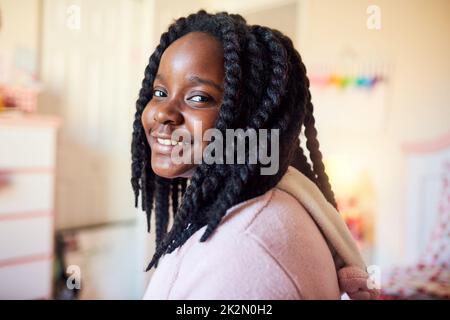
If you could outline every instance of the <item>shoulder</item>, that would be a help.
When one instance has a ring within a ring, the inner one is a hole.
[[[300,299],[301,295],[297,286],[272,254],[255,238],[247,231],[261,213],[272,207],[275,194],[275,188],[263,195],[240,204],[232,208],[209,239],[204,242],[198,242],[206,227],[201,228],[193,235],[179,251],[181,259],[176,280],[170,294],[170,299]]]
[[[273,188],[270,200],[264,208],[254,216],[252,220],[246,227],[244,232],[266,247],[268,251],[280,254],[287,250],[291,255],[300,244],[303,246],[316,242],[325,242],[319,229],[307,211],[298,200],[288,193],[277,188]]]
[[[214,236],[204,243],[197,243],[186,252],[180,265],[176,281],[171,292],[171,299],[233,299],[237,300],[244,299],[272,300],[287,299],[300,299],[301,295],[294,283],[275,259],[261,246],[253,239],[244,234],[239,234],[234,237],[229,237],[226,242]],[[202,234],[205,229],[200,229]]]
[[[288,193],[278,188],[273,188],[263,195],[240,204],[232,208],[227,214],[219,226],[214,237],[218,240],[222,239],[224,242],[232,233],[235,237],[244,236],[249,236],[270,249],[272,245],[280,245],[285,246],[291,243],[298,243],[298,241],[313,240],[322,239],[319,229],[307,211],[297,199]]]
[[[278,188],[274,188],[272,198],[265,208],[259,212],[245,230],[246,234],[266,250],[281,267],[301,292],[303,298],[310,299],[339,298],[339,289],[335,266],[331,252],[319,228],[303,205],[292,195]]]
[[[333,260],[324,239],[303,206],[291,195],[279,189],[275,188],[263,195],[232,208],[215,232],[206,242],[200,243],[199,240],[205,228],[198,230],[186,244],[185,253],[180,266],[177,282],[172,292],[174,298],[187,299],[201,299],[207,297],[211,299],[291,299],[312,298],[309,291],[313,291],[318,279],[324,275],[311,273],[321,268],[328,275],[331,271],[335,277]]]
[[[253,264],[258,265],[258,261],[262,261],[262,256],[271,262],[295,288],[301,298],[311,299],[316,298],[339,298],[339,289],[335,266],[331,252],[319,228],[303,205],[292,195],[278,188],[273,188],[259,199],[255,199],[255,204],[241,207],[235,215],[246,223],[235,224],[230,220],[228,229],[225,223],[223,230],[218,229],[216,241],[221,242],[225,248],[231,233],[236,240],[234,252],[238,252],[240,246],[248,246],[249,250],[232,258],[237,261],[245,259],[244,265],[248,266]]]

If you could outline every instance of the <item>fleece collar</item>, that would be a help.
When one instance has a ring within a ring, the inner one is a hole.
[[[366,270],[366,266],[357,246],[349,230],[340,214],[326,199],[318,187],[308,178],[302,173],[290,165],[286,173],[276,187],[286,192],[298,200],[310,215],[322,233],[329,247],[334,259],[337,274],[341,291],[347,293],[351,299],[376,299],[379,294],[379,290],[375,288],[375,284],[371,280]]]

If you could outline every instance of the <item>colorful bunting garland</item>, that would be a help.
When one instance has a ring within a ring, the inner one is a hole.
[[[330,86],[344,89],[350,87],[372,89],[378,84],[386,80],[381,75],[369,76],[350,76],[334,74],[328,75],[313,75],[309,76],[310,81],[312,85],[320,87],[330,87]]]

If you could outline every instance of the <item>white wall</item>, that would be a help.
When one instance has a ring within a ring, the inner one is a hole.
[[[154,4],[152,0],[140,1],[118,0],[114,1],[66,0],[42,0],[42,49],[40,78],[44,85],[44,91],[39,102],[40,112],[60,115],[63,123],[58,142],[56,209],[56,227],[60,229],[73,228],[122,221],[138,221],[135,230],[137,240],[126,252],[122,251],[121,258],[125,263],[132,264],[133,274],[120,273],[120,264],[109,266],[109,273],[116,271],[124,276],[121,281],[132,282],[133,295],[122,294],[121,298],[139,298],[145,287],[147,275],[142,272],[152,251],[147,248],[153,240],[146,232],[144,215],[134,207],[134,196],[130,186],[131,162],[131,137],[136,101],[148,59],[154,48],[153,33]],[[95,275],[97,283],[108,283],[107,273]],[[105,298],[94,292],[90,292],[90,297]]]
[[[0,0],[1,21],[0,38],[0,48],[14,49],[17,47],[24,47],[37,49],[39,44],[39,4],[40,0]]]
[[[358,1],[350,0],[333,1],[319,0],[306,0],[308,11],[308,23],[303,33],[304,43],[301,50],[306,62],[310,64],[319,59],[333,59],[345,45],[351,45],[358,54],[383,57],[391,60],[396,64],[392,81],[392,113],[388,121],[388,132],[398,141],[433,138],[445,132],[450,128],[446,116],[449,111],[450,92],[448,88],[450,77],[450,43],[449,39],[450,23],[450,2],[443,0],[402,0],[388,1],[384,0],[374,1],[362,0]],[[366,8],[372,4],[378,5],[381,10],[382,25],[381,30],[370,30],[366,28]]]
[[[66,228],[135,218],[134,201],[129,181],[130,177],[130,152],[131,131],[136,101],[143,76],[149,48],[151,44],[151,26],[147,21],[151,19],[153,8],[147,6],[152,2],[120,1],[77,1],[45,0],[43,4],[43,28],[41,80],[44,84],[45,90],[41,98],[39,107],[42,112],[59,114],[63,121],[59,143],[57,187],[57,228]],[[73,12],[70,8],[75,5],[80,9],[80,23],[79,28],[72,25]]]
[[[40,50],[40,35],[39,30],[40,22],[39,13],[40,5],[40,0],[0,0],[0,12],[1,16],[0,37],[0,84],[5,83],[19,85],[28,85],[32,82],[37,72],[38,64],[37,58]]]
[[[316,0],[312,1],[304,0],[305,15],[308,20],[302,33],[302,46],[300,50],[308,66],[320,61],[334,61],[343,49],[349,46],[360,56],[379,57],[392,63],[394,67],[389,79],[388,114],[386,119],[384,132],[378,136],[368,138],[342,135],[340,140],[335,139],[337,132],[328,132],[327,127],[321,126],[321,117],[317,119],[321,141],[326,154],[352,149],[352,154],[364,158],[374,177],[379,203],[377,214],[377,243],[376,262],[382,265],[405,262],[405,214],[405,197],[406,179],[404,170],[405,160],[399,145],[406,141],[424,141],[442,135],[450,130],[450,91],[448,85],[450,81],[450,40],[450,2],[444,0],[384,1],[354,1],[348,0],[336,1]],[[381,30],[370,30],[366,28],[366,9],[371,4],[376,4],[381,8],[382,25]],[[324,116],[327,110],[323,110],[319,113]],[[325,106],[315,105],[319,109]]]

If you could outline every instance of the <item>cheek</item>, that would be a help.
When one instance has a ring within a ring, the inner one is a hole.
[[[191,134],[194,140],[194,152],[197,158],[202,152],[208,144],[210,142],[204,140],[204,135],[205,131],[214,127],[217,117],[218,117],[219,109],[208,109],[206,110],[196,110],[189,114],[185,116],[186,121],[186,128]]]
[[[202,110],[198,111],[198,110],[190,112],[187,114],[185,114],[185,118],[186,126],[192,134],[194,132],[194,128],[198,128],[195,130],[201,130],[202,136],[207,129],[213,128],[219,112],[219,109],[208,109],[206,110]]]
[[[151,104],[149,103],[145,108],[142,113],[141,117],[141,121],[145,131],[148,131],[149,129],[153,124],[154,114],[154,109],[156,108],[152,108]]]

